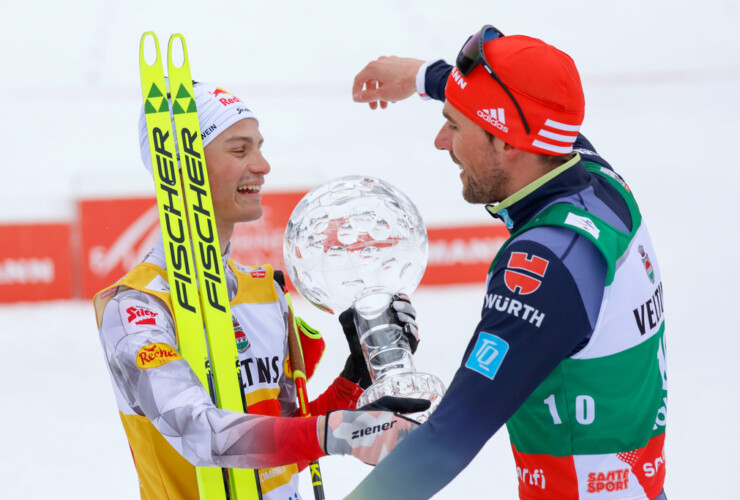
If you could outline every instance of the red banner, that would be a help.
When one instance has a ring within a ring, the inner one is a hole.
[[[99,290],[114,283],[135,265],[139,263],[156,242],[160,234],[158,214],[154,198],[132,198],[128,199],[83,200],[79,204],[80,246],[82,255],[81,290],[83,298],[90,298]]]
[[[0,302],[10,302],[67,299],[73,296],[73,268],[71,238],[71,228],[69,224],[20,224],[0,226],[0,298]]]
[[[86,200],[80,202],[79,209],[82,264],[82,296],[89,299],[99,290],[115,282],[144,257],[159,237],[159,224],[155,201],[152,197],[133,199]],[[501,223],[478,226],[461,226],[441,228],[428,227],[429,245],[429,262],[421,285],[430,285],[484,282],[490,262],[509,234]],[[283,268],[283,235],[291,213],[306,192],[263,193],[263,217],[255,222],[237,225],[231,241],[232,257],[235,261],[249,265],[269,263],[278,268]]]
[[[486,276],[491,263],[501,246],[509,236],[507,229],[502,223],[477,226],[458,226],[442,228],[431,227],[427,229],[429,242],[429,257],[427,267],[420,285],[431,285],[485,282]]]
[[[79,207],[81,247],[83,260],[82,271],[82,296],[89,299],[99,290],[115,282],[145,257],[160,236],[160,229],[155,198],[139,198],[134,199],[85,200],[80,202]],[[284,193],[265,193],[262,198],[263,216],[256,222],[237,225],[232,240],[232,257],[235,261],[251,265],[270,263],[280,268],[283,262],[282,249],[283,234],[293,208],[306,193],[300,192]]]

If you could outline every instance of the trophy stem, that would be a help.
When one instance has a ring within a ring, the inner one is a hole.
[[[400,327],[394,323],[390,307],[392,296],[387,293],[382,292],[366,294],[355,301],[355,323],[367,365],[373,382],[391,375],[415,370],[411,350],[407,340]]]
[[[355,323],[365,358],[373,383],[362,395],[358,402],[358,408],[385,396],[407,397],[431,400],[432,404],[428,410],[408,416],[420,422],[426,421],[438,404],[445,391],[444,383],[434,375],[416,372],[410,347],[408,341],[401,328],[393,322],[393,314],[390,309],[392,297],[389,293],[370,293],[355,301]]]

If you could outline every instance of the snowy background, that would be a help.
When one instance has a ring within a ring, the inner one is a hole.
[[[383,0],[373,2],[159,1],[72,0],[68,2],[2,0],[0,23],[0,136],[4,179],[0,186],[0,222],[73,220],[76,197],[151,193],[150,180],[139,163],[136,126],[141,98],[138,81],[138,44],[143,31],[155,30],[163,47],[172,32],[186,35],[194,78],[219,84],[244,99],[259,116],[272,171],[267,180],[269,189],[307,188],[339,175],[366,173],[381,177],[405,191],[417,204],[428,224],[488,221],[482,209],[462,202],[457,168],[431,144],[442,122],[440,105],[412,99],[378,113],[350,101],[351,79],[368,61],[382,55],[453,58],[467,36],[489,22],[509,34],[524,33],[541,38],[571,54],[581,71],[588,106],[583,131],[631,185],[650,226],[665,280],[670,378],[667,491],[670,499],[736,498],[739,439],[737,289],[740,273],[737,260],[740,165],[736,155],[740,134],[740,0],[668,1],[493,1]],[[86,300],[0,306],[0,389],[0,499],[136,499],[137,481],[98,344],[92,307]],[[416,367],[450,381],[479,314],[483,284],[419,289],[413,296],[423,336]],[[506,434],[502,429],[469,467],[436,498],[516,498],[516,477]],[[323,331],[330,344],[319,375],[308,386],[316,396],[340,370],[346,353],[334,319],[296,299],[299,312]],[[370,469],[351,458],[331,457],[321,460],[328,499],[342,498]],[[305,499],[313,498],[307,477],[302,491]]]

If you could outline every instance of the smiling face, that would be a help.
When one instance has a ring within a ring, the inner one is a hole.
[[[265,177],[270,171],[270,165],[261,153],[263,138],[259,131],[257,120],[249,118],[241,120],[233,124],[205,147],[205,156],[216,221],[222,248],[230,238],[236,223],[258,220],[262,216],[261,193]]]
[[[448,151],[452,159],[461,169],[460,177],[463,184],[463,198],[470,203],[493,203],[501,201],[513,193],[511,176],[508,169],[504,167],[504,143],[499,139],[487,135],[484,130],[448,103],[445,103],[443,114],[447,120],[439,132],[435,140],[435,148]]]

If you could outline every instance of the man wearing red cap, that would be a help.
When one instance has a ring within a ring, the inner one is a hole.
[[[447,393],[433,416],[394,450],[353,492],[349,498],[429,498],[465,468],[492,435],[506,422],[516,464],[520,499],[663,499],[667,383],[661,275],[652,243],[630,188],[579,132],[584,116],[584,97],[578,72],[570,56],[536,38],[504,35],[489,25],[465,42],[453,68],[442,61],[429,62],[393,57],[373,61],[355,77],[354,99],[378,108],[417,93],[446,102],[443,111],[446,121],[435,140],[436,148],[447,151],[461,170],[464,197],[468,202],[484,204],[488,212],[505,223],[511,234],[490,265],[481,318]]]

